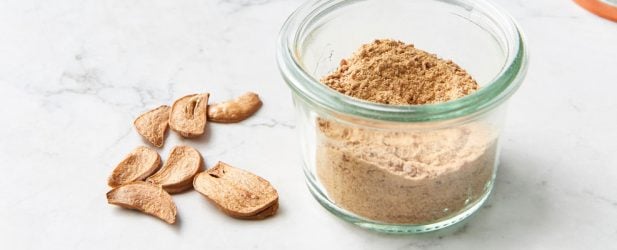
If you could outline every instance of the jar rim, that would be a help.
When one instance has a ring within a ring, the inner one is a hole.
[[[296,43],[300,38],[304,26],[313,19],[321,17],[321,13],[340,7],[358,0],[318,0],[316,1],[308,1],[291,14],[284,24],[279,35],[277,43],[277,61],[279,69],[284,79],[295,94],[314,106],[328,110],[369,119],[402,122],[415,122],[448,120],[485,112],[497,106],[509,98],[519,87],[527,71],[528,56],[522,32],[512,17],[499,7],[484,0],[458,0],[473,6],[481,7],[479,10],[488,9],[495,22],[507,37],[507,48],[505,65],[489,84],[471,94],[461,98],[443,103],[416,105],[393,105],[370,102],[354,98],[338,92],[321,83],[305,70],[298,61]]]

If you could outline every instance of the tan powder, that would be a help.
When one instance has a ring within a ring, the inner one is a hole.
[[[417,49],[413,45],[391,40],[376,40],[372,43],[364,45],[347,60],[342,60],[339,67],[336,71],[322,79],[323,83],[343,94],[369,101],[386,104],[399,105],[424,104],[444,102],[465,96],[478,89],[478,85],[467,72],[451,61],[443,60],[430,53]]]
[[[343,208],[368,219],[395,224],[429,224],[457,214],[483,197],[493,176],[497,145],[494,133],[488,126],[480,124],[470,124],[436,130],[423,130],[413,129],[387,130],[369,126],[361,126],[340,122],[334,118],[317,118],[317,134],[316,169],[318,178],[332,201]],[[397,41],[377,40],[373,43],[362,46],[349,60],[343,60],[339,69],[322,79],[323,83],[346,95],[374,102],[402,105],[436,103],[452,100],[465,96],[478,89],[476,82],[463,70],[451,61],[445,61],[433,55]]]
[[[485,127],[474,125],[434,131],[387,132],[365,128],[351,127],[331,120],[319,119],[318,124],[317,175],[332,201],[344,208],[368,219],[395,224],[424,224],[433,222],[456,214],[482,197],[487,191],[486,187],[492,178],[496,149],[496,142]]]

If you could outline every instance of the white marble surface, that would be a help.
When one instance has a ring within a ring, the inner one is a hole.
[[[614,247],[617,240],[617,75],[617,24],[593,16],[569,1],[555,0],[498,0],[521,24],[527,34],[532,57],[528,78],[511,103],[498,179],[493,198],[468,225],[453,232],[418,236],[387,236],[366,231],[336,219],[315,202],[304,185],[289,93],[278,73],[274,59],[274,40],[284,19],[302,1],[296,0],[190,0],[183,1],[89,0],[33,1],[29,0],[5,0],[0,3],[0,128],[0,248],[5,249],[517,249],[606,249]],[[204,154],[208,167],[220,159],[250,170],[268,178],[280,191],[281,211],[276,217],[261,222],[239,221],[222,215],[195,192],[173,196],[179,209],[179,226],[169,226],[153,218],[107,205],[105,199],[107,175],[123,155],[143,142],[131,126],[132,119],[148,108],[167,103],[184,94],[201,91],[216,93],[215,100],[223,100],[237,95],[246,90],[254,90],[262,95],[265,105],[256,116],[238,125],[209,125],[208,136],[197,140],[182,140],[172,133],[160,155],[165,157],[171,146],[180,142],[195,146]]]

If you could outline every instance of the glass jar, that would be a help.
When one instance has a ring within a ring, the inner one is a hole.
[[[499,8],[483,0],[319,0],[307,2],[292,14],[283,26],[278,42],[277,59],[281,73],[291,90],[296,110],[304,172],[309,190],[322,205],[337,216],[362,227],[389,233],[415,233],[433,231],[459,222],[477,211],[486,200],[492,190],[499,159],[499,139],[505,116],[506,102],[519,86],[526,72],[527,54],[521,32],[513,20]],[[413,43],[416,47],[454,61],[474,77],[480,86],[479,90],[468,96],[452,101],[438,104],[397,106],[372,103],[346,96],[320,83],[320,79],[336,69],[341,59],[349,57],[359,47],[374,40],[386,38]]]

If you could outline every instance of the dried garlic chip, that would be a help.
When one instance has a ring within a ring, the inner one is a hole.
[[[147,178],[147,181],[162,186],[168,193],[178,193],[192,187],[193,178],[200,168],[202,159],[198,151],[192,147],[186,146],[178,146],[173,148],[168,159],[162,168],[155,174]]]
[[[208,199],[214,203],[225,213],[233,217],[244,219],[261,219],[273,215],[278,210],[278,193],[267,180],[248,172],[231,166],[220,161],[216,166],[197,175],[194,180],[193,184],[194,188]]]
[[[113,171],[108,180],[108,185],[111,187],[116,187],[125,184],[144,179],[149,176],[157,170],[161,163],[160,157],[156,151],[148,147],[140,146],[129,153],[117,166]]]
[[[177,132],[184,137],[195,137],[203,134],[205,130],[205,126],[207,121],[207,106],[209,94],[205,93],[203,94],[198,94],[188,95],[176,100],[172,106],[169,122],[171,129]]]
[[[120,186],[111,190],[107,194],[107,199],[109,204],[118,205],[125,208],[137,210],[150,215],[157,217],[170,224],[175,223],[177,211],[171,196],[160,187],[150,183],[139,181]]]
[[[170,114],[170,107],[166,105],[163,105],[155,109],[149,111],[141,115],[134,121],[134,125],[138,132],[142,136],[156,147],[162,147],[164,143],[164,139],[165,133],[168,127],[168,123]]]
[[[216,104],[212,104],[208,106],[208,120],[213,122],[224,123],[232,123],[239,122],[251,116],[262,106],[262,102],[257,94],[252,92],[248,92],[240,96],[235,99],[220,103]]]
[[[259,220],[264,219],[273,215],[277,212],[279,206],[278,202],[267,208],[255,215],[247,217],[241,217],[241,219],[254,220]]]

